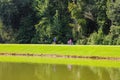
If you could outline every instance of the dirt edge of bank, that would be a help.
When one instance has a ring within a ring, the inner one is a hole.
[[[55,58],[66,58],[79,59],[86,59],[99,60],[109,60],[120,61],[120,57],[109,57],[95,56],[83,56],[71,55],[67,55],[53,54],[32,54],[26,53],[28,54],[24,54],[20,53],[22,54],[14,53],[0,53],[0,56],[17,56],[30,57],[42,57]]]

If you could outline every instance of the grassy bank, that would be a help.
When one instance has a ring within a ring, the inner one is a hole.
[[[26,54],[30,53],[28,54],[52,54],[67,55],[71,55],[88,56],[97,56],[114,57],[120,57],[120,46],[86,46],[80,45],[82,46],[76,45],[44,45],[24,44],[25,45],[21,44],[22,45],[18,44],[0,44],[0,53],[14,53],[18,54],[16,53],[22,54],[22,53]],[[115,67],[120,67],[120,61],[104,60],[94,60],[88,59],[90,60],[86,59],[88,60],[82,59],[70,59],[62,58],[64,59],[58,58],[59,59],[55,58],[46,58],[42,57],[44,58],[36,57],[25,57],[21,56],[23,57],[18,56],[14,57],[15,56],[0,56],[0,61],[5,62],[23,62],[38,63],[42,63],[59,64],[66,64],[83,65],[100,66],[106,66],[110,67],[108,66]]]
[[[27,54],[28,53],[35,54],[33,53],[38,54],[42,54],[40,53],[45,54],[59,54],[63,55],[61,54],[66,55],[64,54],[69,55],[79,55],[90,56],[94,56],[92,55],[97,56],[111,56],[120,57],[120,46],[89,46],[91,45],[86,46],[72,45],[38,45],[34,44],[36,45],[32,44],[33,45],[27,44],[22,45],[24,44],[19,45],[21,44],[0,44],[0,53],[23,53]]]

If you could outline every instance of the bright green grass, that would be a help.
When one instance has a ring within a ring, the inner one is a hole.
[[[45,54],[61,54],[66,55],[64,54],[73,55],[83,55],[87,56],[85,55],[90,56],[111,56],[120,57],[120,46],[85,46],[81,45],[83,46],[75,45],[43,45],[31,44],[33,45],[27,44],[22,45],[18,44],[0,44],[0,53],[26,53],[24,54],[29,53],[42,54],[40,53]]]
[[[120,57],[120,46],[99,46],[101,45],[97,46],[87,46],[89,45],[85,46],[81,45],[82,46],[76,45],[46,45],[30,44],[32,45],[28,44],[21,45],[19,44],[0,44],[0,53],[22,53],[20,54],[24,53],[26,54],[28,53],[35,54],[33,53],[38,54],[52,54],[69,55],[74,55],[91,56],[104,56],[111,57],[109,56],[116,57]],[[105,66],[110,67],[108,66],[115,67],[120,67],[120,61],[112,61],[108,60],[110,61],[102,60],[94,60],[88,59],[90,60],[86,59],[88,60],[82,59],[67,59],[61,58],[63,59],[57,58],[48,58],[32,57],[20,57],[4,56],[0,56],[0,61],[5,62],[20,62],[37,63],[42,63],[59,64],[67,64],[82,65],[99,66]]]

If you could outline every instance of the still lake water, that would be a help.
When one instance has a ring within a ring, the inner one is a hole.
[[[120,68],[110,68],[98,67],[82,66],[63,65],[43,64],[35,64],[19,63],[0,63],[0,80],[120,80]]]

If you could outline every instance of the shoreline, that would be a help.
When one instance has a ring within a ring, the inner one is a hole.
[[[107,60],[116,61],[120,61],[120,57],[110,57],[96,56],[83,56],[71,55],[67,55],[53,54],[28,54],[30,53],[25,54],[21,53],[22,54],[18,53],[20,54],[16,53],[0,53],[0,56],[15,56],[28,57],[40,57],[53,58],[63,58],[76,59],[85,59],[98,60]]]

